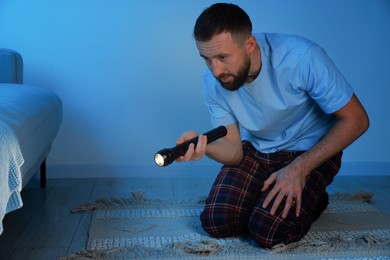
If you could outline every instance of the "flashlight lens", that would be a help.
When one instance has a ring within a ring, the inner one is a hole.
[[[159,154],[155,154],[155,161],[158,166],[164,166],[164,160],[163,156]]]

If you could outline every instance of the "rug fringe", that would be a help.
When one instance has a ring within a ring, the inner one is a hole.
[[[120,248],[115,248],[113,249],[91,250],[89,250],[81,251],[75,254],[58,258],[57,260],[88,260],[92,259],[101,260],[106,259],[112,254],[118,253],[119,252],[123,250]]]
[[[281,259],[275,255],[290,255],[297,252],[307,254],[314,252],[319,255],[326,254],[335,250],[343,250],[353,248],[365,248],[369,249],[384,248],[390,244],[390,238],[386,237],[376,237],[368,234],[356,237],[353,241],[337,235],[329,239],[315,242],[304,240],[287,244],[282,243],[274,246],[272,249],[263,249],[256,246],[241,248],[236,249],[237,244],[223,243],[226,239],[216,240],[211,238],[198,241],[192,241],[174,242],[162,247],[157,248],[147,247],[140,245],[133,245],[122,248],[102,249],[89,250],[81,251],[75,254],[58,258],[57,260],[88,260],[95,259],[99,260],[108,259],[138,259],[173,258],[177,259],[184,258],[194,258],[199,259],[219,257],[224,259],[231,254],[239,253],[243,250],[250,259],[255,257],[250,257],[252,253],[256,256],[256,252],[268,259],[276,258]]]
[[[321,242],[298,241],[293,243],[288,244],[284,244],[282,243],[274,246],[271,250],[272,252],[277,254],[293,252],[293,251],[298,249],[303,251],[304,252],[309,252],[315,250],[323,251],[327,251],[333,247],[334,246],[330,243],[324,242]]]
[[[203,256],[209,256],[217,254],[222,250],[222,246],[217,243],[211,239],[207,240],[195,241],[188,241],[175,243],[173,246],[173,250],[177,250],[182,252],[186,254],[198,255]]]
[[[126,206],[143,205],[147,200],[148,199],[144,196],[144,192],[140,191],[136,191],[138,192],[130,192],[130,196],[129,198],[125,198],[121,197],[108,199],[103,197],[92,203],[87,203],[77,207],[71,210],[72,213],[82,212],[89,211],[97,209],[103,209],[120,208]]]
[[[169,199],[165,200],[159,199],[149,199],[145,197],[144,192],[140,191],[130,192],[130,197],[120,197],[108,199],[103,197],[99,199],[95,202],[90,203],[86,203],[71,210],[72,213],[91,211],[97,209],[105,209],[122,208],[128,206],[139,206],[146,205],[150,203],[165,205],[165,204],[172,205],[184,205],[188,204],[195,205],[204,205],[206,196],[194,199]],[[359,191],[351,194],[339,192],[331,194],[331,198],[339,200],[350,201],[355,201],[370,202],[375,193],[371,192],[363,191]]]
[[[159,199],[149,199],[145,197],[144,192],[140,191],[135,192],[130,192],[130,197],[121,197],[113,198],[109,199],[104,197],[99,199],[95,202],[90,203],[86,203],[75,208],[70,211],[74,213],[90,211],[97,209],[105,209],[124,208],[130,206],[146,206],[151,204],[161,206],[176,206],[199,205],[204,205],[206,196],[198,197],[200,198],[177,199],[165,199],[167,200]]]
[[[352,193],[337,192],[333,194],[330,195],[331,199],[333,198],[334,199],[346,201],[353,201],[366,202],[370,202],[374,195],[374,192],[363,191],[359,191],[351,194]]]

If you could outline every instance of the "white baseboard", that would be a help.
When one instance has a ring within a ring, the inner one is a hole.
[[[175,164],[165,167],[159,167],[155,165],[138,165],[100,164],[47,164],[47,178],[122,178],[145,177],[173,177],[185,175],[187,177],[203,177],[211,175],[215,176],[218,172],[220,168],[220,164],[208,164],[185,163],[181,164]],[[344,162],[340,170],[339,175],[348,176],[390,176],[390,162]]]

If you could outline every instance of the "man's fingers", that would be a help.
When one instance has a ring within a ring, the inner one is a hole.
[[[188,147],[188,149],[187,152],[178,160],[187,161],[185,162],[192,160],[200,160],[204,155],[206,151],[207,143],[207,136],[201,135],[200,135],[197,143],[195,148],[195,144],[191,143]]]
[[[283,193],[279,192],[272,206],[271,211],[270,210],[271,215],[275,215],[276,212],[283,200],[285,196]]]
[[[302,200],[302,186],[300,182],[295,180],[283,172],[283,169],[279,171],[272,174],[265,180],[261,191],[266,192],[271,186],[272,188],[267,195],[262,205],[262,208],[268,208],[271,204],[270,214],[275,215],[279,208],[282,210],[281,215],[282,218],[286,218],[291,208],[296,207],[294,210],[296,217],[300,216]]]
[[[271,176],[267,178],[263,185],[262,189],[260,190],[263,192],[267,190],[268,190],[268,189],[276,180],[276,176],[275,174],[271,174]],[[273,194],[276,195],[276,194],[277,193]]]
[[[300,213],[301,202],[301,198],[299,196],[295,199],[294,195],[290,194],[286,194],[281,191],[281,190],[277,191],[274,189],[270,191],[270,192],[264,201],[262,206],[263,208],[267,208],[273,200],[273,203],[270,212],[271,215],[275,215],[277,210],[281,205],[286,196],[286,199],[282,215],[282,218],[286,218],[290,210],[294,203],[296,203],[296,216],[299,217]]]
[[[288,195],[286,201],[282,216],[282,218],[286,218],[294,202],[294,197],[292,195]]]
[[[301,194],[300,194],[296,197],[295,202],[296,200],[296,217],[299,217],[300,216],[301,206],[301,202],[302,204],[301,199]]]
[[[199,135],[198,134],[196,131],[189,131],[184,133],[177,139],[176,144],[177,145],[184,143],[184,142],[193,138]]]
[[[194,153],[194,149],[195,145],[192,143],[191,143],[188,148],[187,152],[185,153],[183,157],[183,161],[187,161],[191,160],[192,157]]]
[[[275,189],[272,189],[269,193],[264,201],[262,206],[263,208],[267,208],[270,203],[275,197],[278,193],[279,192]]]
[[[200,135],[198,139],[198,142],[195,151],[196,156],[198,157],[193,159],[198,159],[202,158],[206,151],[207,141],[207,136],[203,135]]]

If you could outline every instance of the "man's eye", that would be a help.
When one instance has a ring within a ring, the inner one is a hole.
[[[227,57],[228,56],[222,55],[218,56],[219,60],[222,61],[226,61]]]

